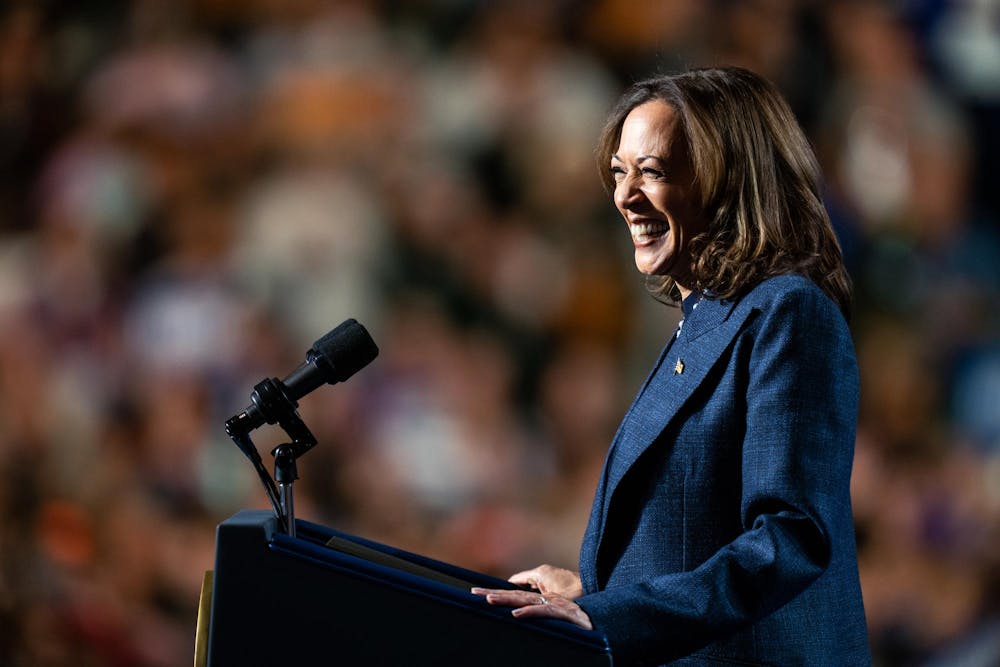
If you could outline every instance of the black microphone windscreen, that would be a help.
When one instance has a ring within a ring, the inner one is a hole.
[[[310,358],[314,358],[317,364],[327,367],[332,374],[328,384],[342,382],[375,359],[379,351],[377,346],[365,328],[354,319],[348,319],[315,342],[307,354]]]

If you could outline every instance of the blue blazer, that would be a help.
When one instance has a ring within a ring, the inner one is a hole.
[[[871,663],[859,581],[849,491],[858,404],[858,371],[849,329],[835,304],[807,278],[789,275],[766,280],[737,301],[703,300],[686,318],[679,336],[667,345],[625,417],[610,448],[581,549],[580,572],[585,594],[577,601],[609,641],[616,664],[862,666]]]

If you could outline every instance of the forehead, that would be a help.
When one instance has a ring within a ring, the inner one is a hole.
[[[623,123],[617,152],[617,156],[624,159],[626,156],[634,158],[649,156],[664,158],[669,157],[671,149],[684,143],[678,141],[680,130],[679,118],[673,107],[661,100],[652,100],[635,107],[626,117]]]

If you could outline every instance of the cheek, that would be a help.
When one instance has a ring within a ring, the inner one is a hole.
[[[673,188],[669,186],[651,186],[644,191],[647,198],[660,212],[671,215],[679,215],[685,209],[685,198]]]

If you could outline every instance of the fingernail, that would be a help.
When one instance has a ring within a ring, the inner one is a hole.
[[[484,589],[477,587],[472,587],[470,590],[471,593],[476,594],[482,594]]]

